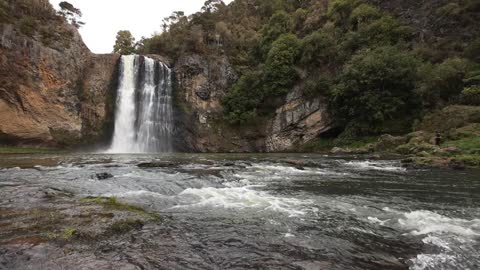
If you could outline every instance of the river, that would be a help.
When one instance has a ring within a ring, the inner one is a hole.
[[[48,155],[2,155],[0,163],[0,197],[5,185],[17,183],[19,188],[30,185],[38,185],[68,190],[80,198],[91,196],[117,197],[120,201],[142,206],[167,218],[155,228],[145,228],[135,234],[136,241],[117,239],[122,253],[140,269],[402,269],[480,269],[480,171],[472,170],[457,171],[438,169],[404,169],[398,161],[306,154],[177,154],[155,155],[52,154]],[[95,178],[96,173],[110,173],[112,178],[101,180]],[[149,166],[139,167],[140,163],[153,163]]]

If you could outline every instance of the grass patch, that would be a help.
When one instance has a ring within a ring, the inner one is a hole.
[[[480,154],[480,137],[468,137],[470,138],[465,138],[453,141],[449,141],[444,144],[446,146],[453,146],[457,147],[463,151],[464,151],[469,154]]]
[[[144,222],[141,220],[137,219],[135,220],[123,220],[115,222],[110,226],[109,231],[116,234],[121,234],[135,229],[139,230],[140,229],[144,226]]]
[[[303,152],[315,152],[328,151],[335,146],[334,141],[333,139],[317,139],[309,142],[301,146],[300,151]]]
[[[77,232],[78,231],[74,228],[72,227],[68,227],[64,229],[61,235],[61,238],[65,240],[68,240],[72,238]]]
[[[452,161],[462,163],[469,167],[480,167],[480,155],[457,155],[459,156],[454,156],[452,159]]]
[[[344,148],[355,149],[362,148],[370,144],[377,142],[379,137],[377,136],[368,136],[364,137],[360,137],[353,140],[329,139],[321,138],[311,141],[301,146],[300,151],[307,152],[319,152],[328,151],[335,147],[340,147]]]
[[[103,205],[106,208],[112,210],[127,211],[144,215],[148,216],[153,219],[156,220],[160,220],[160,216],[158,214],[149,212],[144,209],[141,207],[124,203],[119,202],[117,198],[115,197],[88,197],[80,200],[82,201],[80,202],[87,203],[91,203]]]

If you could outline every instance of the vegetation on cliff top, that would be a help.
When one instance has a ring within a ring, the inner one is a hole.
[[[67,22],[77,28],[85,24],[81,19],[82,15],[81,11],[68,2],[64,1],[59,4],[59,12],[55,11],[48,0],[0,0],[0,24],[13,24],[23,34],[29,37],[37,40],[41,42],[46,46],[58,49],[62,49],[69,48],[74,34],[73,30],[68,26]]]
[[[480,64],[479,60],[480,46],[478,17],[480,6],[476,1],[441,1],[423,4],[429,6],[416,13],[429,11],[435,18],[425,18],[433,21],[420,28],[414,21],[402,19],[402,4],[394,3],[389,7],[370,0],[297,1],[285,0],[266,1],[254,0],[237,0],[228,5],[219,0],[208,0],[201,11],[188,17],[182,12],[175,12],[164,20],[163,33],[142,39],[135,48],[140,52],[166,54],[176,58],[183,54],[197,53],[210,56],[221,55],[227,56],[241,76],[224,99],[225,119],[232,124],[247,124],[256,117],[269,115],[275,107],[271,98],[282,97],[296,85],[301,85],[307,99],[319,96],[327,97],[343,137],[369,136],[392,130],[391,122],[402,121],[393,131],[399,133],[408,132],[415,121],[429,111],[453,104],[478,105]],[[420,14],[409,14],[414,17]]]

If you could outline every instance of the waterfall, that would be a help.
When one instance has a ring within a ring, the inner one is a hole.
[[[172,151],[171,139],[173,130],[172,103],[172,95],[171,70],[163,63],[144,56],[132,55],[121,57],[119,85],[117,95],[114,133],[112,143],[108,152],[115,153],[147,153],[168,152]]]

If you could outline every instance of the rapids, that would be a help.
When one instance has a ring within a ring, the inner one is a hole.
[[[91,196],[114,196],[123,201],[145,207],[168,218],[160,225],[143,229],[134,235],[136,240],[118,239],[115,244],[121,247],[119,257],[147,269],[408,269],[416,270],[433,269],[480,269],[480,171],[422,170],[407,170],[396,160],[371,160],[296,154],[178,154],[144,155],[70,154],[66,155],[20,155],[4,156],[0,164],[0,196],[2,184],[39,185],[69,190],[80,198]],[[95,180],[95,173],[112,173],[113,179]],[[136,165],[146,162],[161,162],[158,167],[142,168]]]

